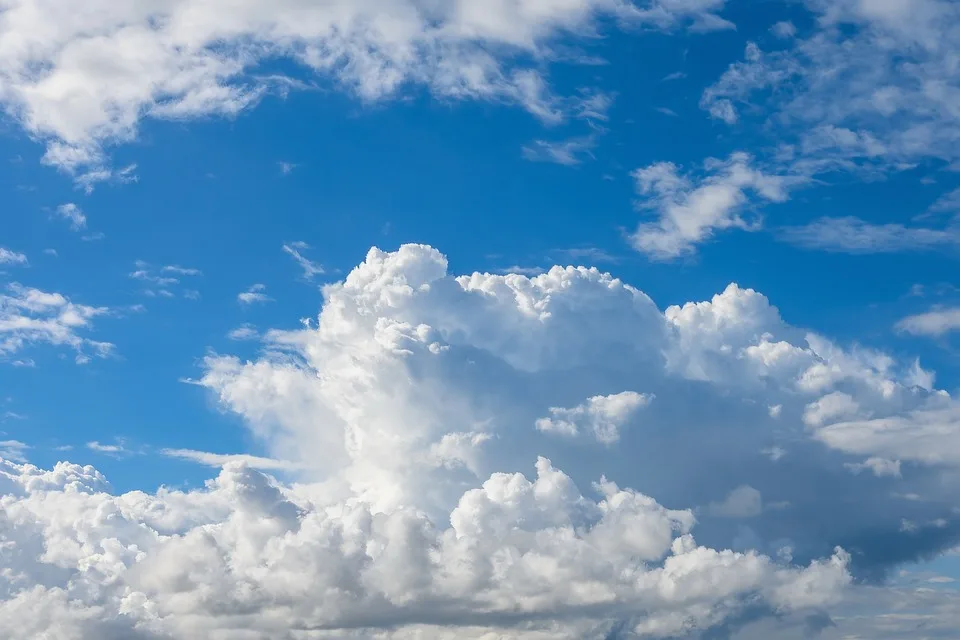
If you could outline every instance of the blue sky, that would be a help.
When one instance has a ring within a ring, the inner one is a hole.
[[[373,513],[396,515],[416,506],[437,528],[454,527],[480,486],[493,492],[497,472],[523,473],[531,481],[537,456],[547,456],[592,501],[590,486],[603,475],[672,509],[691,509],[698,544],[762,554],[774,564],[735,606],[708,617],[688,603],[641,606],[626,597],[562,623],[548,608],[525,619],[457,613],[471,630],[416,614],[392,629],[438,637],[495,629],[525,637],[699,637],[721,627],[739,637],[801,637],[810,611],[830,617],[823,637],[919,637],[903,618],[872,627],[871,617],[897,602],[920,618],[928,638],[955,638],[960,434],[956,332],[960,331],[960,76],[952,63],[960,40],[958,5],[941,0],[844,0],[835,2],[524,0],[498,3],[373,0],[323,8],[283,2],[267,17],[261,2],[157,1],[155,7],[92,9],[68,18],[58,3],[18,0],[0,11],[0,456],[7,458],[11,486],[30,487],[22,463],[50,470],[60,460],[95,467],[111,481],[111,492],[92,493],[122,504],[126,492],[181,488],[190,504],[222,503],[223,519],[212,524],[178,515],[177,525],[156,526],[147,516],[123,506],[123,517],[187,539],[203,523],[231,531],[244,511],[230,487],[281,493],[284,504],[319,513],[331,504],[367,504]],[[83,606],[106,606],[83,622],[53,622],[52,637],[103,637],[107,623],[148,638],[231,631],[231,623],[205,610],[189,623],[159,582],[144,583],[151,559],[124,589],[87,600]],[[66,577],[50,579],[35,556],[23,582],[0,583],[7,604],[24,597],[21,588],[36,583],[46,597],[82,591],[81,557],[60,561]],[[287,628],[259,627],[255,638],[292,637],[297,624],[336,630],[350,625],[326,613],[294,607]],[[839,597],[783,603],[789,571]],[[48,549],[79,533],[51,533],[55,515],[30,507]],[[160,613],[151,618],[113,609],[122,597],[138,592]],[[352,613],[360,629],[378,629],[376,606]],[[596,267],[639,292],[586,270],[550,271],[554,265]],[[670,631],[670,614],[686,610],[691,627]],[[522,587],[496,584],[497,597],[521,598]],[[8,489],[26,505],[36,489]],[[747,601],[781,617],[755,616]]]

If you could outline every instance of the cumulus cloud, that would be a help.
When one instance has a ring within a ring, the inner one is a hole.
[[[714,550],[698,545],[689,532],[695,521],[690,512],[666,509],[647,496],[601,480],[593,497],[583,496],[568,476],[540,457],[532,480],[519,473],[496,474],[459,497],[445,523],[438,525],[411,507],[376,513],[363,503],[332,503],[319,500],[307,486],[285,486],[233,460],[202,491],[111,494],[105,478],[93,468],[61,463],[50,471],[1,461],[3,563],[14,570],[0,576],[0,631],[10,640],[40,637],[69,630],[70,637],[142,638],[235,637],[287,637],[299,631],[403,637],[411,633],[479,638],[498,629],[515,637],[604,638],[614,625],[642,637],[663,637],[710,628],[759,600],[783,615],[802,613],[833,602],[849,582],[845,552],[804,568],[788,568],[758,554]]]
[[[698,245],[710,239],[716,232],[733,228],[748,230],[758,226],[741,216],[749,203],[749,193],[755,195],[760,201],[781,202],[787,199],[790,179],[782,176],[768,175],[753,167],[751,157],[743,153],[735,153],[726,161],[711,160],[704,164],[707,175],[698,179],[682,174],[679,167],[670,162],[660,162],[632,172],[637,191],[641,198],[638,203],[640,210],[652,210],[657,217],[656,221],[641,223],[631,237],[632,244],[638,250],[657,260],[669,260],[693,253]]]
[[[620,436],[620,430],[633,416],[641,408],[651,402],[652,396],[630,391],[604,396],[595,396],[572,408],[550,407],[549,416],[536,420],[536,429],[546,433],[553,433],[564,436],[575,436],[584,430],[589,431],[598,442],[609,444],[617,442]]]
[[[80,334],[91,329],[93,319],[109,313],[109,308],[95,307],[74,303],[60,293],[50,293],[13,283],[8,285],[5,292],[0,294],[0,359],[4,360],[30,346],[40,344],[69,347],[75,351],[77,362],[81,364],[89,361],[90,354],[100,357],[108,357],[113,351],[113,344],[84,337]]]
[[[677,637],[732,624],[769,611],[784,625],[806,623],[848,590],[852,574],[874,578],[900,563],[955,547],[960,539],[959,504],[949,479],[960,463],[956,403],[919,366],[861,346],[842,347],[813,332],[788,325],[763,294],[733,285],[707,300],[659,309],[645,293],[595,268],[554,267],[532,278],[519,274],[450,274],[445,256],[426,245],[405,245],[392,253],[375,249],[341,281],[326,285],[318,320],[294,331],[265,331],[265,350],[249,362],[229,355],[207,355],[199,381],[225,409],[240,416],[265,456],[168,449],[162,454],[225,469],[201,490],[114,494],[96,469],[61,463],[50,471],[9,463],[0,476],[3,566],[14,568],[0,579],[0,636],[40,637],[55,625],[76,630],[80,637],[286,637],[310,631],[335,637],[489,637],[491,633],[526,638]],[[583,455],[588,439],[556,437],[557,426],[594,438],[615,433],[620,439],[600,456]],[[898,460],[910,465],[891,494],[889,472]],[[283,481],[258,473],[253,465],[283,473]]]
[[[99,0],[78,14],[71,3],[17,0],[5,8],[0,24],[0,39],[12,43],[0,52],[0,102],[30,135],[47,143],[45,162],[74,174],[86,188],[100,180],[129,180],[133,169],[111,169],[103,145],[134,139],[142,118],[185,119],[201,116],[238,114],[269,93],[284,93],[315,82],[332,82],[365,101],[388,99],[415,83],[446,99],[472,99],[517,104],[548,124],[564,119],[567,102],[553,95],[539,65],[525,60],[550,61],[554,44],[562,38],[593,35],[600,19],[668,30],[688,27],[700,32],[733,27],[717,15],[725,0],[666,1],[640,0],[519,1],[480,7],[464,0],[425,2],[418,0],[343,0],[308,6],[285,0],[265,11],[261,3],[193,0],[122,7]],[[303,71],[291,77],[263,72],[260,64],[277,58],[293,62]]]
[[[604,475],[654,494],[663,504],[708,505],[744,485],[759,492],[768,508],[750,519],[750,536],[739,534],[733,521],[714,510],[702,510],[698,537],[714,548],[752,548],[775,556],[788,540],[796,561],[821,558],[838,545],[853,550],[853,570],[875,576],[898,563],[960,542],[956,497],[945,491],[944,467],[895,440],[888,445],[830,437],[831,430],[856,421],[905,420],[949,396],[933,387],[934,376],[913,360],[903,362],[865,346],[842,347],[813,332],[790,326],[762,294],[733,284],[709,300],[660,309],[640,291],[594,268],[554,267],[538,275],[476,273],[458,276],[448,273],[446,257],[429,247],[407,244],[393,253],[375,249],[342,281],[324,286],[324,304],[317,321],[295,331],[264,331],[265,351],[251,362],[228,355],[208,355],[199,384],[211,390],[225,409],[239,414],[269,457],[300,464],[299,478],[324,482],[325,490],[343,499],[357,495],[380,511],[414,503],[440,523],[465,488],[505,469],[522,469],[536,455],[546,455],[582,487]],[[874,474],[853,475],[849,466],[873,457],[913,463],[900,491],[926,496],[923,501],[902,501]],[[903,518],[917,522],[946,521],[936,536],[913,536],[894,545],[876,542],[899,534]],[[930,451],[955,449],[949,430],[931,428],[927,436]],[[581,449],[598,436],[619,441],[599,455],[584,455]],[[627,420],[620,411],[637,400],[633,393],[657,398]]]

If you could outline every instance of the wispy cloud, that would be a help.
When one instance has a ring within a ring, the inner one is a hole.
[[[240,462],[251,468],[270,471],[295,471],[303,466],[292,462],[244,454],[222,454],[186,449],[162,449],[160,453],[165,456],[189,461],[211,467],[221,467],[229,463]]]
[[[136,260],[135,265],[135,270],[129,273],[130,278],[144,283],[147,287],[143,292],[146,296],[172,298],[176,296],[172,289],[177,288],[182,282],[181,278],[202,276],[202,272],[198,269],[172,265],[163,266],[158,269],[153,268],[150,264],[142,260]],[[199,299],[199,292],[189,288],[182,293],[183,297],[189,299]]]
[[[251,305],[257,303],[265,303],[270,301],[273,299],[265,293],[266,289],[266,285],[258,283],[253,285],[246,291],[238,294],[237,298],[240,303],[244,305]]]
[[[593,158],[592,150],[596,145],[595,136],[590,135],[559,141],[536,140],[522,148],[522,152],[525,159],[536,162],[548,162],[568,166],[573,166],[579,164],[586,158]]]
[[[936,309],[920,314],[909,316],[899,321],[895,327],[900,331],[916,335],[932,337],[939,337],[951,332],[960,331],[960,308],[946,308]]]
[[[71,228],[75,231],[79,231],[87,227],[87,218],[79,206],[74,203],[66,203],[58,206],[55,211],[56,215],[65,220],[69,223]]]
[[[255,326],[248,323],[246,323],[228,332],[227,337],[232,340],[239,341],[255,340],[259,337],[259,333]]]
[[[807,225],[781,228],[778,232],[779,237],[786,242],[805,248],[855,254],[895,253],[960,247],[960,227],[937,229],[921,227],[910,227],[899,223],[873,224],[855,217],[822,218]]]
[[[310,249],[309,245],[302,241],[282,245],[282,250],[293,258],[303,270],[303,277],[308,280],[325,273],[325,271],[321,265],[304,257],[301,252]]]

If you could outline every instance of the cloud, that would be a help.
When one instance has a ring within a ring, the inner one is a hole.
[[[106,444],[95,441],[87,442],[85,446],[89,450],[99,454],[111,457],[120,458],[133,454],[134,452],[127,448],[125,441],[122,439],[117,439],[115,444]]]
[[[902,477],[901,470],[901,462],[898,460],[889,460],[875,457],[871,457],[861,463],[848,463],[844,465],[854,473],[859,473],[865,470],[870,470],[876,477]]]
[[[0,265],[7,265],[24,266],[28,264],[28,260],[25,254],[13,251],[3,247],[0,247]]]
[[[761,514],[763,510],[762,498],[760,492],[752,487],[745,485],[732,490],[723,502],[710,504],[709,509],[714,515],[724,518],[751,518]]]
[[[545,162],[569,166],[580,164],[586,158],[593,158],[592,150],[596,145],[596,136],[590,135],[559,141],[536,140],[522,148],[522,152],[525,159],[536,162]]]
[[[239,463],[251,469],[257,469],[267,471],[288,471],[297,469],[299,465],[284,461],[243,454],[221,454],[185,449],[162,449],[161,454],[168,457],[183,459],[207,466],[216,467],[223,467]]]
[[[954,63],[960,49],[960,7],[949,0],[929,0],[877,2],[811,0],[805,3],[813,12],[813,28],[806,37],[790,39],[786,48],[764,52],[755,42],[747,45],[743,61],[735,63],[702,94],[701,106],[714,117],[732,124],[740,122],[762,123],[780,145],[797,153],[793,161],[794,170],[809,174],[837,171],[896,172],[927,158],[949,164],[956,162],[960,133],[960,112],[955,107],[960,89]]]
[[[318,275],[323,275],[325,271],[322,266],[304,257],[301,252],[310,248],[305,242],[295,242],[288,244],[284,244],[282,248],[284,252],[291,256],[303,270],[303,276],[307,281]]]
[[[955,249],[960,247],[960,228],[950,227],[942,230],[922,227],[909,227],[899,223],[875,224],[853,217],[822,218],[803,226],[780,228],[779,235],[782,240],[801,247],[841,253],[862,254],[874,254],[923,251],[939,249]]]
[[[666,509],[646,496],[602,480],[591,496],[583,496],[569,477],[540,457],[532,480],[519,473],[496,474],[461,495],[443,522],[437,524],[410,508],[373,513],[366,504],[325,501],[314,486],[285,486],[239,462],[230,462],[204,490],[110,495],[106,479],[93,468],[63,463],[48,471],[3,461],[5,564],[17,570],[2,578],[6,595],[0,602],[0,633],[11,640],[40,637],[64,627],[82,637],[130,638],[258,635],[265,638],[299,632],[425,634],[435,637],[481,637],[494,631],[532,640],[551,630],[554,637],[601,638],[615,623],[646,637],[665,637],[713,627],[759,600],[785,616],[802,614],[834,601],[849,582],[844,552],[804,568],[789,568],[756,553],[741,554],[698,546],[689,532],[695,520],[689,511]]]
[[[280,161],[278,164],[282,174],[288,175],[300,165],[293,163]]]
[[[24,443],[16,440],[2,440],[0,443],[0,459],[5,459],[17,463],[26,463],[26,453],[31,447]]]
[[[960,308],[943,308],[933,310],[920,314],[905,317],[896,324],[896,328],[900,331],[915,335],[935,337],[939,337],[960,329]]]
[[[752,192],[758,199],[773,202],[786,201],[791,179],[782,176],[768,175],[752,167],[750,155],[735,152],[727,161],[710,160],[705,165],[707,176],[697,179],[680,173],[680,168],[670,162],[661,162],[634,171],[632,175],[641,198],[637,207],[654,211],[657,217],[657,221],[641,223],[631,237],[633,247],[655,260],[670,260],[693,253],[698,245],[708,240],[718,231],[733,228],[748,230],[756,226],[743,218],[741,214],[749,203],[748,192]]]
[[[237,295],[237,301],[243,305],[249,305],[257,303],[265,303],[273,300],[265,293],[266,285],[258,283],[253,285],[246,291]]]
[[[402,95],[412,84],[424,87],[442,99],[479,100],[519,105],[541,120],[552,124],[567,117],[565,101],[554,96],[541,70],[555,56],[553,45],[564,37],[591,36],[600,23],[704,31],[733,27],[718,15],[724,0],[666,1],[585,0],[574,2],[509,2],[479,9],[464,1],[422,2],[411,0],[343,0],[307,7],[293,0],[283,0],[268,12],[251,0],[230,4],[193,0],[154,6],[117,7],[115,3],[99,0],[80,15],[67,0],[50,3],[18,0],[5,9],[0,39],[16,38],[20,45],[0,52],[3,107],[31,136],[47,144],[44,162],[74,175],[82,187],[90,189],[99,180],[132,180],[132,169],[112,170],[104,146],[135,140],[142,118],[182,120],[206,116],[232,116],[249,108],[265,96],[330,82],[367,103]],[[264,73],[261,64],[279,58],[301,67],[296,77]]]
[[[246,323],[230,331],[227,335],[229,339],[238,341],[253,340],[259,338],[259,333],[254,325]]]
[[[624,486],[643,488],[665,505],[710,505],[743,485],[756,489],[770,508],[751,518],[749,536],[708,508],[699,513],[698,539],[714,548],[752,549],[774,556],[788,543],[797,563],[824,557],[836,546],[851,550],[854,573],[876,579],[898,563],[933,554],[960,542],[959,502],[948,490],[947,468],[911,449],[910,433],[882,447],[827,436],[841,424],[875,420],[908,421],[937,402],[952,402],[915,359],[902,360],[865,346],[845,346],[785,322],[770,301],[758,292],[732,285],[709,299],[659,309],[646,294],[595,268],[553,267],[539,275],[474,273],[450,274],[445,256],[427,246],[405,245],[393,253],[375,249],[341,281],[323,286],[324,303],[316,322],[294,331],[262,330],[265,349],[252,361],[218,353],[206,357],[199,381],[225,410],[238,414],[267,457],[298,463],[303,481],[324,481],[326,490],[344,500],[355,495],[379,511],[415,504],[438,523],[447,518],[464,489],[505,470],[521,469],[542,454],[583,488],[604,475]],[[910,462],[910,473],[897,481],[901,492],[925,496],[918,502],[892,497],[887,478],[853,474],[848,466],[872,457]],[[621,420],[615,402],[624,391],[657,397],[629,420]],[[929,451],[959,450],[942,424],[926,435]],[[946,527],[901,539],[903,518],[919,523],[945,520]],[[597,433],[620,438],[595,456]],[[556,437],[562,430],[580,437]]]
[[[796,35],[797,31],[796,27],[791,21],[780,21],[773,25],[770,30],[776,37],[783,39],[791,39]]]
[[[87,223],[87,220],[80,207],[73,203],[67,203],[58,206],[56,209],[56,214],[69,222],[72,230],[77,231],[84,229]]]
[[[598,442],[609,444],[617,442],[620,436],[620,430],[633,416],[638,410],[645,406],[652,400],[652,396],[630,391],[604,396],[595,396],[572,408],[550,407],[548,417],[539,418],[536,422],[536,427],[539,431],[564,436],[577,436],[582,430],[589,431]]]
[[[74,303],[60,293],[50,293],[13,283],[7,286],[6,293],[0,293],[0,358],[5,359],[32,345],[43,343],[72,348],[76,353],[77,363],[89,362],[89,353],[103,358],[110,355],[115,347],[111,344],[82,337],[79,332],[91,329],[93,319],[110,313],[107,307],[93,307]]]
[[[151,297],[157,296],[171,298],[175,296],[172,290],[178,288],[183,277],[194,277],[201,276],[202,272],[197,269],[173,265],[163,266],[157,271],[148,263],[138,259],[135,264],[135,270],[128,274],[130,278],[146,283],[148,287],[142,293]],[[189,299],[199,299],[199,292],[192,290],[184,290],[183,297]]]

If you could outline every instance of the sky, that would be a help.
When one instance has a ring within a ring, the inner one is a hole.
[[[960,639],[960,270],[960,4],[947,0],[327,0],[3,1],[0,10],[0,636],[14,640],[413,638],[824,640]]]

